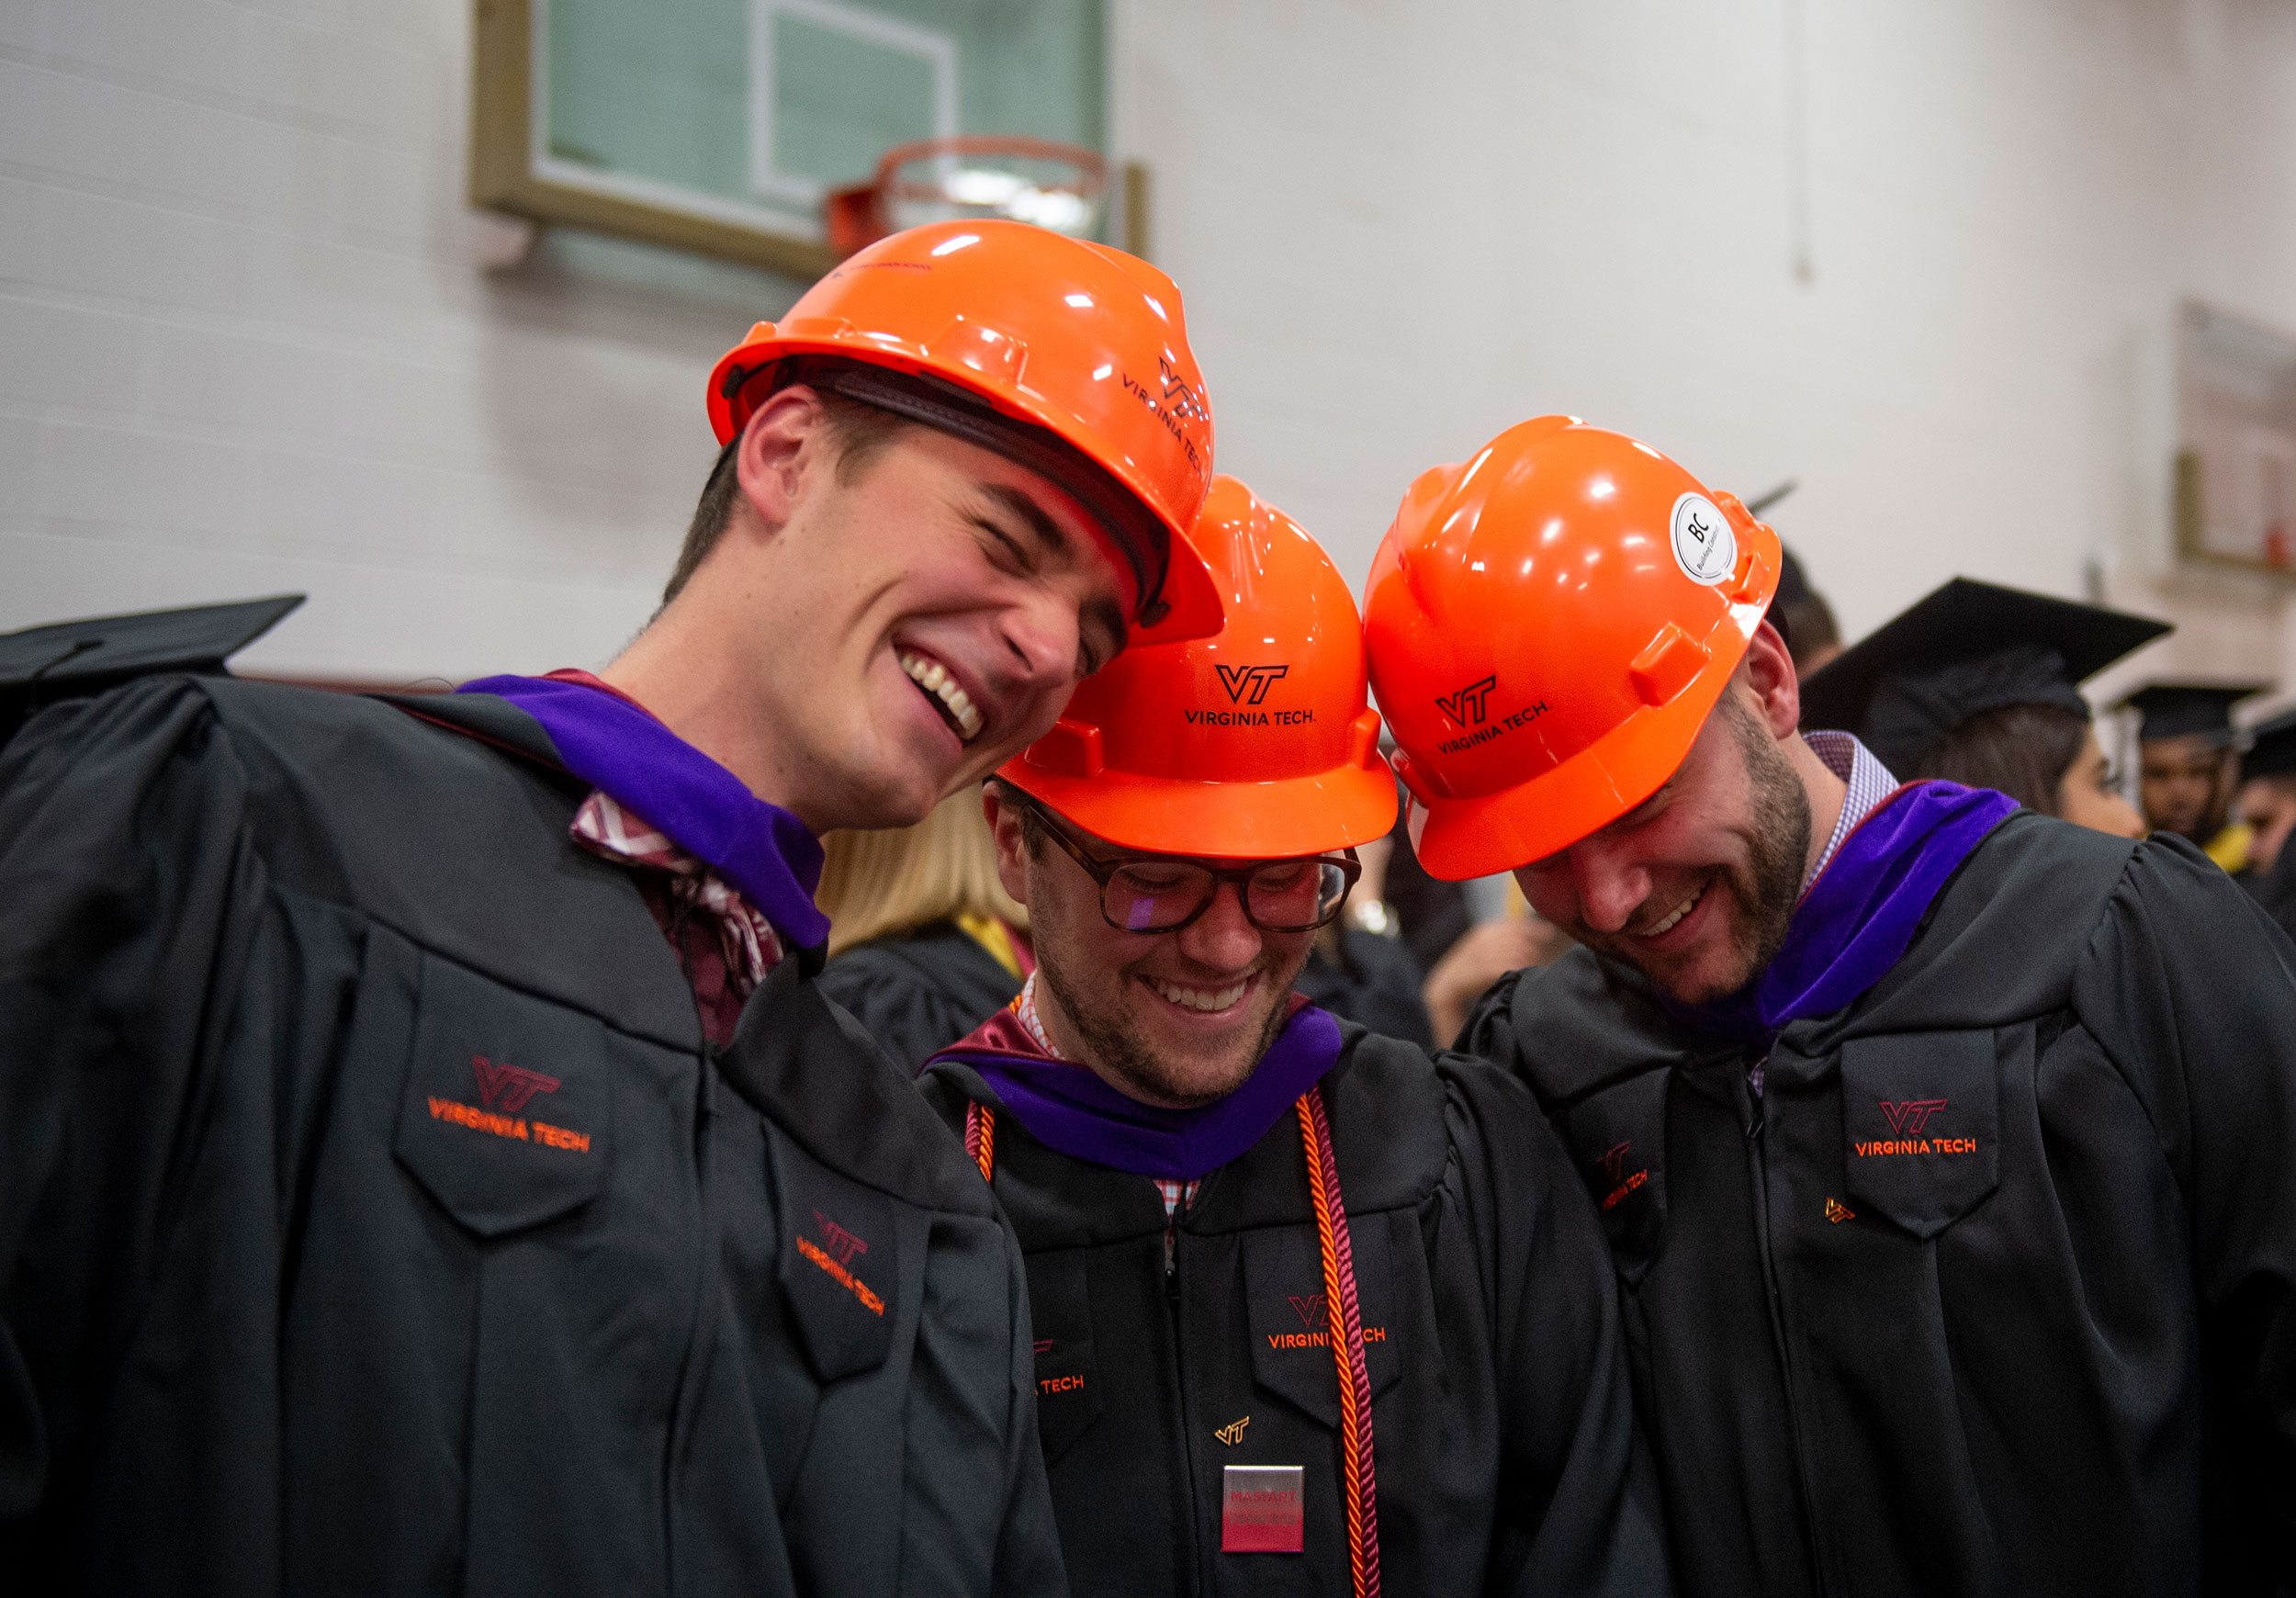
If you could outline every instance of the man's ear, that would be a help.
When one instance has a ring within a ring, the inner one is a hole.
[[[813,389],[799,384],[775,392],[750,416],[737,448],[736,468],[742,497],[755,515],[760,530],[770,535],[786,523],[804,493],[807,478],[834,465],[835,448],[827,411]]]
[[[999,880],[1007,895],[1025,907],[1029,905],[1028,850],[1020,809],[1003,805],[996,783],[985,784],[982,791],[983,812],[994,838]]]
[[[1761,717],[1774,737],[1782,740],[1794,735],[1798,727],[1800,710],[1798,681],[1789,649],[1782,636],[1766,619],[1759,625],[1741,666],[1755,700]]]

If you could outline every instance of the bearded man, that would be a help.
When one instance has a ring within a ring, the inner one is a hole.
[[[1799,732],[1798,681],[1783,639],[1762,620],[1780,567],[1775,535],[1654,449],[1567,417],[1531,421],[1412,485],[1372,568],[1366,605],[1372,681],[1395,734],[1421,861],[1445,877],[1512,870],[1532,906],[1583,947],[1493,989],[1464,1041],[1532,1086],[1594,1194],[1621,1283],[1638,1412],[1659,1461],[1676,1567],[1686,1591],[1720,1593],[2263,1593],[2296,1585],[2296,1001],[2289,947],[2237,887],[2183,839],[2127,840],[2018,809],[2005,795],[1937,781],[1901,784],[1848,735]]]
[[[1656,1593],[1667,1588],[1656,1518],[1638,1469],[1609,1272],[1591,1209],[1526,1091],[1480,1061],[1443,1060],[1338,1020],[1290,991],[1317,930],[1337,915],[1357,868],[1352,848],[1388,832],[1396,800],[1366,699],[1359,624],[1345,580],[1308,536],[1230,479],[1217,479],[1195,539],[1225,583],[1226,630],[1215,640],[1139,648],[1082,689],[1053,732],[1005,768],[986,802],[1006,888],[1029,906],[1039,965],[1016,1004],[934,1061],[923,1085],[1012,1216],[1027,1257],[1043,1449],[1071,1581],[1086,1593]]]

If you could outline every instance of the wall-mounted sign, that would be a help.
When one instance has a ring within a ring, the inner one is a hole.
[[[2175,479],[2175,520],[2179,559],[2200,564],[2239,568],[2296,581],[2296,337],[2195,302],[2180,308],[2178,346],[2179,437]]]

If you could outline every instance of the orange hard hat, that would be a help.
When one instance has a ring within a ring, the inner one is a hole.
[[[778,323],[760,322],[716,365],[709,384],[708,407],[720,445],[730,443],[770,393],[794,381],[816,385],[943,429],[1038,471],[1075,498],[1108,534],[1132,574],[1138,594],[1136,642],[1207,636],[1220,629],[1219,601],[1210,575],[1186,540],[1208,490],[1213,452],[1213,425],[1175,285],[1153,266],[1122,252],[1022,223],[985,220],[929,224],[888,236],[843,262],[810,288]]]
[[[1367,706],[1366,663],[1359,615],[1344,577],[1310,535],[1232,478],[1217,476],[1195,530],[1195,542],[1212,567],[1227,614],[1223,632],[1208,639],[1129,649],[1077,688],[1058,724],[998,774],[1089,832],[1131,850],[1244,860],[1285,858],[1331,851],[1380,837],[1393,825],[1397,803],[1393,778],[1379,751],[1379,715]]]
[[[1649,797],[1678,768],[1745,651],[1778,584],[1781,543],[1730,494],[1711,492],[1683,467],[1638,440],[1552,415],[1509,428],[1464,465],[1433,468],[1413,482],[1375,557],[1366,590],[1366,630],[1373,689],[1400,748],[1395,768],[1412,795],[1412,833],[1420,861],[1438,878],[1463,880],[1543,860],[1608,825]]]

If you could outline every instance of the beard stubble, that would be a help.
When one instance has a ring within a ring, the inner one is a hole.
[[[1259,1037],[1229,1080],[1210,1088],[1183,1082],[1144,1038],[1115,1018],[1096,1012],[1080,1000],[1053,962],[1040,962],[1039,971],[1095,1063],[1170,1107],[1193,1108],[1215,1102],[1235,1091],[1250,1077],[1289,1018],[1288,988],[1270,1006]]]

